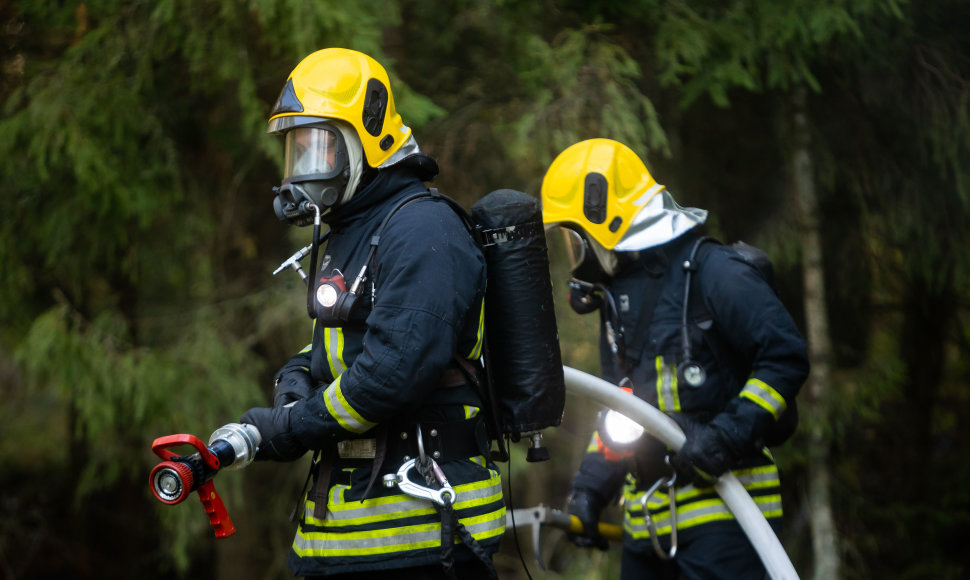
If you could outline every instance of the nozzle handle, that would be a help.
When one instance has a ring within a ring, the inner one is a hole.
[[[212,527],[217,538],[222,538],[230,536],[236,532],[234,525],[229,516],[224,504],[215,489],[214,483],[211,479],[198,488],[198,492],[200,499],[205,511],[209,518],[209,522]]]
[[[220,470],[220,461],[206,446],[199,438],[189,434],[176,434],[157,438],[153,441],[152,450],[155,454],[164,460],[169,460],[179,456],[168,448],[184,445],[189,445],[198,451],[203,461],[207,467],[213,470]]]

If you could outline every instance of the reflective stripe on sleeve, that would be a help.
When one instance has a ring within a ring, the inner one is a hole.
[[[364,419],[349,403],[342,393],[341,384],[341,376],[338,376],[335,381],[328,386],[323,395],[326,406],[328,411],[341,426],[348,431],[355,433],[363,433],[374,427],[377,423]]]
[[[476,342],[471,352],[465,357],[471,361],[480,358],[483,344],[484,330],[484,300],[482,298],[477,331]]]
[[[784,398],[774,389],[762,381],[757,379],[751,378],[746,383],[739,396],[747,399],[751,401],[767,411],[777,420],[786,409],[787,404]]]
[[[337,378],[347,369],[343,359],[344,336],[341,328],[328,327],[324,329],[324,341],[326,346],[327,360],[331,373],[331,377]]]
[[[657,392],[658,407],[661,411],[670,412],[680,412],[681,408],[678,391],[676,367],[671,364],[665,364],[664,360],[662,356],[657,356],[655,363],[657,382],[656,386]]]

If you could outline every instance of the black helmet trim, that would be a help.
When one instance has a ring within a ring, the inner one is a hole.
[[[368,82],[366,90],[366,96],[362,110],[362,122],[365,129],[369,134],[375,137],[379,136],[382,131],[388,103],[388,91],[384,84],[379,80],[375,78],[371,78]]]
[[[297,97],[294,89],[292,79],[288,79],[277,100],[270,116],[274,116],[286,113],[300,113],[304,112],[304,107]]]
[[[591,222],[595,224],[601,224],[606,220],[607,212],[608,183],[605,177],[601,173],[592,172],[586,175],[584,185],[584,197],[583,208],[584,216]]]

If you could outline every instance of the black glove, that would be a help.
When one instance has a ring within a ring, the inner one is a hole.
[[[261,441],[254,460],[294,461],[305,454],[308,448],[298,441],[290,429],[290,417],[291,407],[275,407],[273,408],[253,408],[249,410],[241,417],[240,422],[244,424],[252,424],[260,431]]]
[[[580,489],[574,489],[568,505],[568,513],[577,517],[583,525],[583,531],[580,535],[569,531],[566,536],[575,545],[582,548],[595,548],[606,551],[609,546],[608,540],[599,533],[598,526],[600,515],[603,509],[603,501],[593,493]]]
[[[316,384],[307,371],[300,369],[282,373],[277,376],[276,382],[274,387],[273,406],[280,407],[293,402],[309,398],[313,395]]]
[[[678,480],[691,482],[698,487],[708,487],[714,484],[718,477],[739,463],[740,457],[719,428],[713,425],[697,423],[681,415],[671,415],[684,431],[686,440],[682,448],[670,457],[670,462],[676,473]]]

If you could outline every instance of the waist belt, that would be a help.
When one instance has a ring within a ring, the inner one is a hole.
[[[483,421],[479,417],[467,420],[443,422],[421,422],[422,446],[425,454],[441,463],[481,455],[487,455],[488,443]],[[393,426],[387,430],[385,459],[395,468],[409,458],[418,457],[420,453],[417,437],[416,423]],[[341,460],[373,459],[377,456],[379,445],[377,437],[340,441],[337,445],[337,455]]]
[[[371,476],[363,496],[366,497],[379,474],[395,472],[407,459],[420,456],[420,451],[417,441],[417,422],[378,427],[379,437],[339,441],[334,451],[315,454],[304,490],[312,482],[307,497],[315,502],[314,517],[321,519],[325,517],[327,506],[327,493],[331,485],[338,482],[350,484],[344,480],[348,475],[341,468],[348,465],[361,465],[363,459],[371,466]],[[487,456],[489,445],[484,423],[479,416],[468,420],[441,422],[421,422],[422,448],[425,454],[439,463],[444,463],[481,455]],[[298,513],[303,514],[301,501],[294,510],[291,519],[295,521]]]

